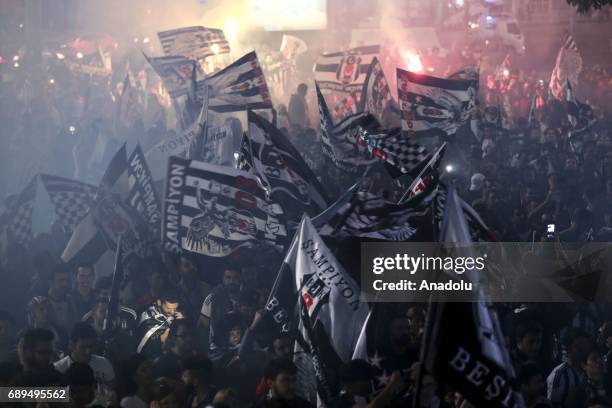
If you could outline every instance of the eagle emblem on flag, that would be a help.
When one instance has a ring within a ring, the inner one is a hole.
[[[223,238],[228,239],[232,233],[236,233],[251,236],[255,236],[257,232],[254,218],[249,212],[236,210],[228,208],[223,210],[217,207],[218,197],[213,197],[208,201],[203,197],[202,190],[198,188],[197,197],[197,203],[201,213],[196,216],[191,220],[187,234],[187,243],[191,249],[201,250],[207,242],[216,226],[222,234]]]
[[[359,77],[360,73],[360,65],[362,58],[358,55],[347,55],[341,59],[338,69],[336,73],[336,78],[341,81],[342,85],[347,85],[351,83],[356,81]]]

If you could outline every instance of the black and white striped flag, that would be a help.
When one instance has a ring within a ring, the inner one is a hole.
[[[434,77],[404,70],[397,68],[398,97],[402,116],[402,130],[408,132],[409,136],[414,137],[429,135],[436,135],[444,137],[454,134],[462,125],[468,121],[476,105],[476,97],[478,89],[478,80],[454,80]]]
[[[197,82],[196,93],[200,99],[204,93],[204,88],[207,87],[209,92],[209,109],[218,112],[228,112],[243,111],[249,109],[268,109],[273,108],[266,80],[255,52],[250,52],[223,69]]]
[[[165,55],[170,56],[181,56],[196,60],[203,59],[212,55],[225,54],[230,53],[230,46],[225,37],[223,30],[198,26],[192,26],[157,33]]]
[[[163,246],[166,251],[176,253],[186,250],[213,257],[224,257],[243,247],[252,246],[257,243],[268,244],[280,249],[287,239],[287,232],[283,220],[283,212],[279,205],[269,201],[264,190],[260,187],[255,176],[239,170],[171,156],[168,164],[163,225]]]
[[[361,92],[368,70],[375,56],[379,54],[380,50],[380,45],[369,45],[350,49],[343,51],[323,54],[318,58],[314,67],[315,78],[322,90],[327,90],[344,93],[350,93],[354,92],[358,94]]]
[[[578,78],[583,66],[583,61],[573,36],[569,33],[567,33],[557,56],[555,66],[551,75],[549,86],[550,93],[559,101],[564,101],[566,85],[569,82],[575,89],[578,83]]]
[[[72,232],[87,213],[94,202],[97,190],[96,186],[79,181],[51,175],[41,174],[41,180],[54,206],[58,219],[65,231]]]

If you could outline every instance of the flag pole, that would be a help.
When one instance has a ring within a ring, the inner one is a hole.
[[[425,330],[421,344],[419,360],[419,367],[417,373],[417,378],[415,386],[415,391],[412,405],[414,408],[418,408],[420,399],[422,392],[422,385],[426,364],[430,351],[431,341],[434,328],[437,324],[438,306],[437,302],[433,302],[433,292],[429,298],[425,326]]]
[[[124,277],[124,272],[122,258],[123,254],[122,247],[122,235],[119,235],[116,252],[114,269],[112,279],[111,290],[108,301],[109,302],[105,319],[103,325],[103,331],[105,352],[108,356],[110,341],[115,324],[115,321],[118,315],[120,304],[120,286]]]

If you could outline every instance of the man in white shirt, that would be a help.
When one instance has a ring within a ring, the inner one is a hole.
[[[114,399],[114,386],[115,376],[113,368],[111,364],[106,358],[93,353],[97,340],[97,333],[93,327],[87,323],[83,322],[79,322],[73,326],[70,337],[70,354],[54,363],[55,369],[64,374],[68,371],[69,367],[75,362],[87,364],[92,368],[97,385],[96,400],[104,406],[106,402],[111,403]]]

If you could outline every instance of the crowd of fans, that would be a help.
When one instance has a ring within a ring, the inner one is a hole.
[[[54,224],[49,232],[39,234],[27,249],[13,243],[4,249],[0,270],[5,280],[0,290],[0,386],[70,386],[71,406],[172,407],[307,407],[313,405],[298,396],[297,369],[292,360],[294,341],[293,333],[279,333],[272,328],[264,306],[283,254],[259,264],[231,257],[223,263],[210,263],[189,255],[141,260],[121,287],[119,311],[114,322],[106,321],[112,287],[111,271],[84,264],[72,269],[58,260],[69,235]],[[555,224],[555,240],[566,242],[609,241],[612,237],[612,114],[608,109],[612,88],[612,76],[600,66],[583,70],[578,95],[593,106],[598,122],[570,144],[567,112],[563,103],[544,96],[547,86],[536,72],[525,72],[516,61],[503,72],[481,72],[480,132],[465,128],[451,139],[447,158],[464,199],[473,205],[499,241],[537,241],[550,239],[546,225]],[[135,82],[141,93],[142,115],[120,135],[114,127],[112,113],[119,90],[91,78],[56,72],[54,83],[42,83],[44,90],[35,99],[27,92],[34,85],[18,76],[0,86],[0,119],[5,147],[0,150],[0,182],[5,192],[18,190],[31,174],[39,171],[96,183],[122,140],[141,143],[144,151],[176,133],[169,120],[173,114],[160,93],[153,92],[154,76]],[[612,407],[612,310],[606,305],[590,303],[558,304],[496,304],[516,372],[516,385],[528,407]],[[391,363],[386,383],[372,397],[373,361],[356,360],[342,366],[334,380],[342,390],[332,405],[338,407],[377,407],[406,406],[412,398],[418,371],[418,353],[425,325],[426,305],[398,304],[390,307],[381,358]],[[306,79],[276,107],[278,126],[292,141],[335,198],[356,178],[337,169],[322,156],[313,84]],[[460,394],[425,374],[418,406],[467,408],[472,405]],[[374,172],[363,186],[396,201],[404,192],[393,188],[383,173]],[[534,121],[528,118],[535,92],[543,94]],[[382,125],[387,128],[400,124],[391,113]],[[440,59],[440,71],[448,70],[449,61]],[[461,65],[469,60],[471,54],[462,53]],[[109,83],[121,82],[118,74]]]

